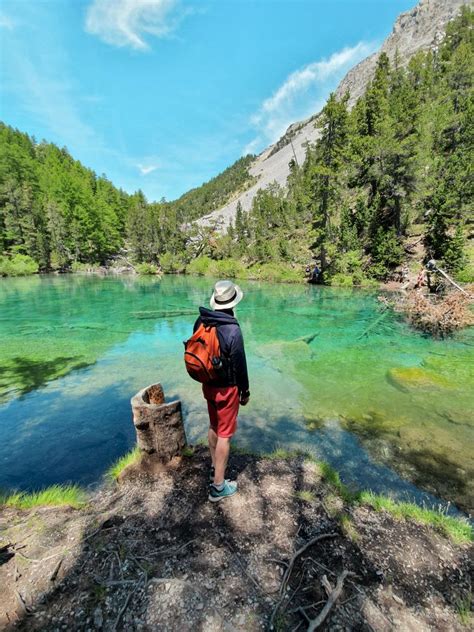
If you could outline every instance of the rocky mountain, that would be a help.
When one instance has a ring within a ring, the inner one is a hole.
[[[372,54],[349,71],[336,90],[336,95],[340,97],[348,91],[350,95],[349,105],[353,105],[362,94],[373,75],[379,55],[384,51],[392,60],[397,53],[402,64],[406,64],[412,55],[421,50],[436,49],[443,36],[447,23],[457,15],[461,6],[465,4],[470,4],[469,0],[420,0],[419,4],[409,11],[401,14],[397,19],[391,33],[386,39],[377,53]],[[244,211],[250,210],[256,192],[274,182],[284,186],[289,172],[289,162],[295,158],[300,164],[304,161],[307,143],[315,142],[320,132],[314,127],[318,112],[307,120],[292,124],[281,138],[274,144],[265,149],[255,160],[249,169],[250,174],[256,178],[255,184],[243,192],[235,195],[231,201],[221,208],[210,213],[201,218],[198,223],[204,226],[215,225],[221,230],[228,226],[235,216],[237,205],[239,201]]]

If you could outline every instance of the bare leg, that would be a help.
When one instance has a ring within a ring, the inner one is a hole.
[[[218,439],[216,434],[211,427],[210,429],[209,427],[208,434],[208,441],[211,458],[213,468],[216,464],[215,455],[217,441]]]
[[[217,486],[224,482],[225,472],[227,465],[230,449],[230,438],[217,437],[217,441],[215,449],[215,471],[214,482]]]

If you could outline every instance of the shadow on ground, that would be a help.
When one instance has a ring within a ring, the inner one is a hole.
[[[377,514],[366,508],[348,509],[322,480],[314,465],[299,457],[291,460],[270,460],[242,454],[231,456],[230,475],[239,481],[239,494],[216,505],[208,501],[208,462],[205,448],[198,448],[195,454],[168,468],[153,480],[137,478],[97,494],[86,510],[44,510],[25,516],[12,512],[2,520],[12,525],[8,533],[17,555],[1,566],[11,630],[83,630],[244,631],[268,629],[305,630],[329,598],[321,582],[324,575],[333,587],[342,570],[349,571],[341,597],[321,628],[330,630],[461,629],[455,606],[466,592],[469,573],[468,550],[455,546],[425,527],[406,522],[398,523],[386,514]],[[296,559],[286,590],[281,592],[282,577],[294,552],[317,534],[331,536],[314,544]]]

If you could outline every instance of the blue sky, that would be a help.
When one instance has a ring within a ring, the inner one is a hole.
[[[73,156],[130,193],[140,188],[150,200],[173,199],[217,174],[249,150],[256,154],[279,137],[290,123],[316,113],[347,70],[374,50],[389,33],[396,16],[417,3],[413,0],[2,0],[0,11],[0,117],[4,122],[37,137],[67,147]]]

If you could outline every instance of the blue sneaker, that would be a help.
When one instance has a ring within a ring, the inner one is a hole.
[[[237,483],[225,479],[223,489],[219,491],[214,485],[210,485],[210,492],[208,498],[210,502],[218,502],[223,499],[230,496],[234,495],[237,491]]]

